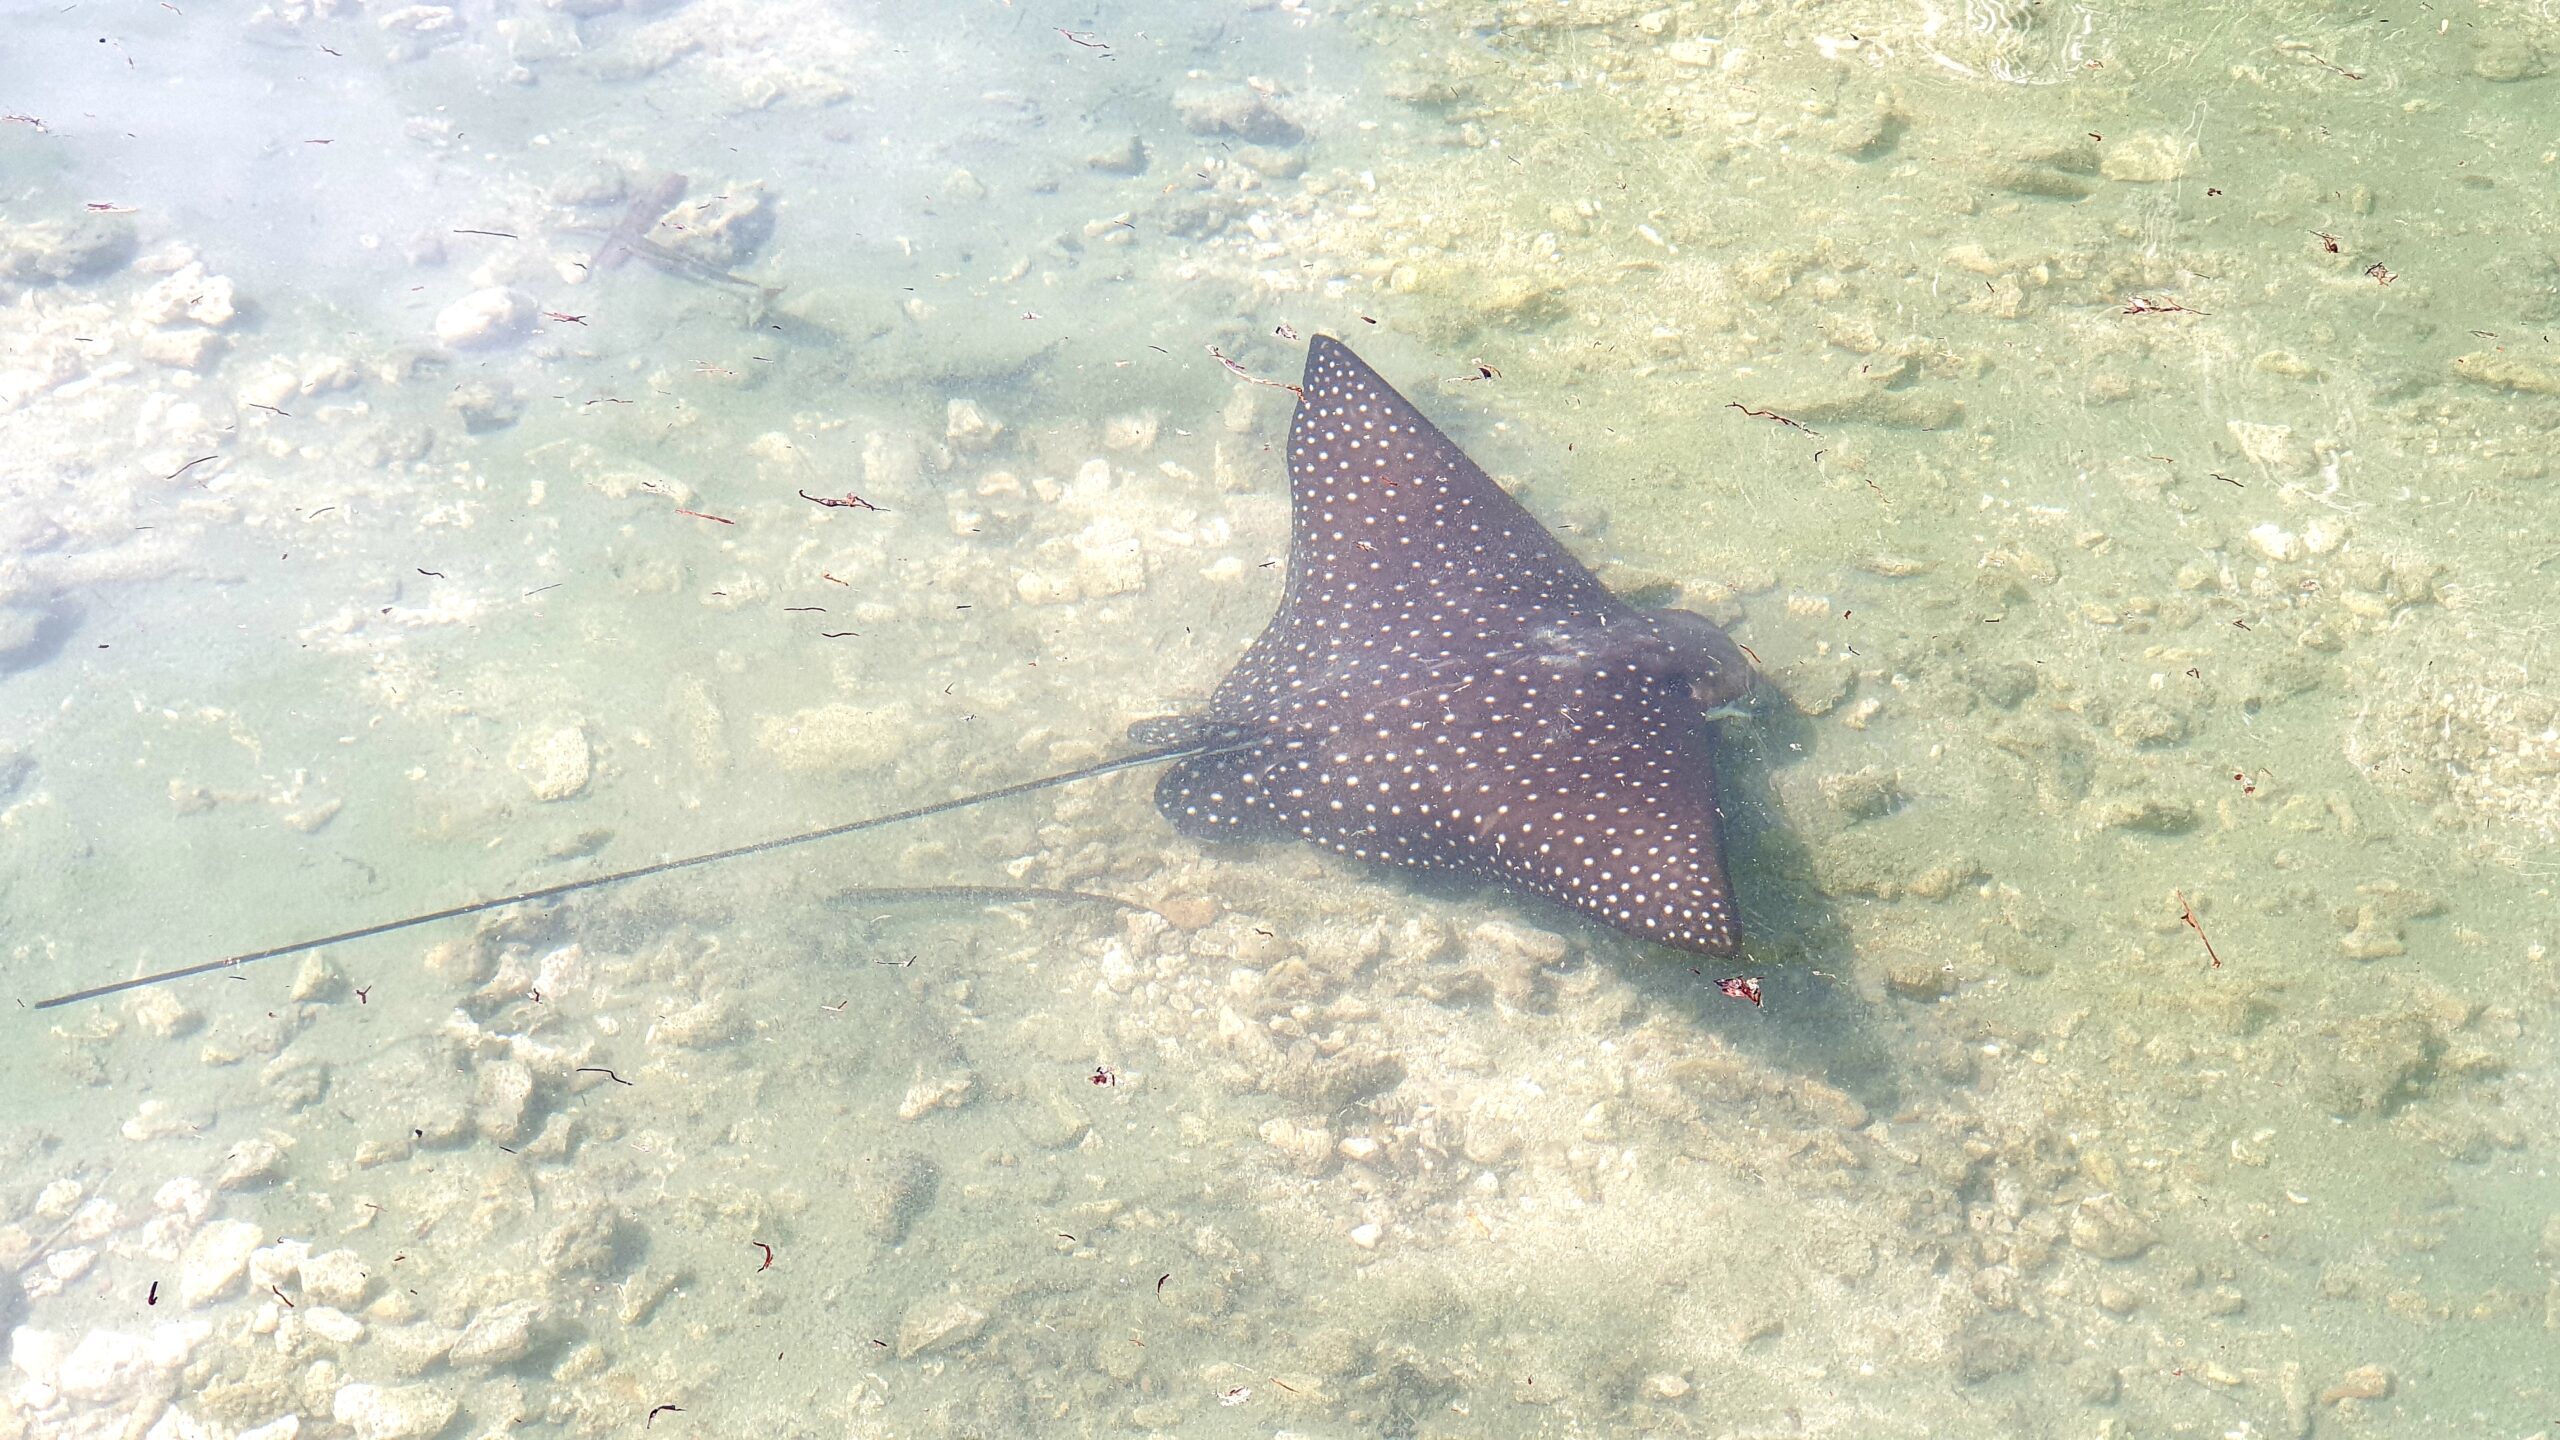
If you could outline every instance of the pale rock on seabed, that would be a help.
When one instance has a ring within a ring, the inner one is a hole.
[[[1196,703],[1267,615],[1288,523],[1274,456],[1288,397],[1215,367],[1287,379],[1306,329],[1345,334],[1623,590],[1682,599],[1753,646],[1770,692],[1723,747],[1762,1013],[1680,964],[1481,892],[1430,893],[1285,847],[1204,851],[1173,840],[1138,781],[1107,782],[862,846],[387,939],[15,1023],[0,1077],[35,1103],[0,1127],[0,1436],[416,1437],[498,1434],[2529,1434],[2548,1424],[2560,1232],[2543,1175],[2554,1126],[2549,491],[2548,259],[2496,237],[2548,232],[2549,22],[2512,12],[2457,29],[2100,5],[1295,5],[1050,32],[999,13],[906,32],[826,5],[273,5],[253,33],[370,66],[472,215],[379,250],[390,318],[241,278],[256,246],[152,212],[6,221],[0,537],[0,832],[21,993],[450,902],[1101,759],[1127,721]],[[670,157],[666,114],[717,117],[737,146],[642,237],[788,286],[769,312],[676,261],[589,274],[596,235]],[[866,104],[937,43],[971,58],[955,141],[900,169]],[[851,892],[874,881],[1092,888],[1153,908],[1111,917],[1018,904],[919,912]],[[538,146],[441,110],[455,74],[561,107]],[[1262,64],[1299,27],[1363,64]],[[578,107],[646,79],[656,115]],[[907,225],[823,209],[835,187]]]

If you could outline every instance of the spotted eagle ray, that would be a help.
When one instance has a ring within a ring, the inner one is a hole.
[[[1187,836],[1295,835],[1362,860],[1467,875],[1561,902],[1633,935],[1704,954],[1732,954],[1740,929],[1723,862],[1706,712],[1740,697],[1751,681],[1739,649],[1714,623],[1682,610],[1640,612],[1610,593],[1545,528],[1344,343],[1321,334],[1313,340],[1288,443],[1293,532],[1284,595],[1273,620],[1211,697],[1208,722],[1260,740],[1180,760],[1158,783],[1157,806]]]
[[[1156,789],[1156,806],[1187,837],[1222,840],[1295,835],[1366,862],[1468,876],[1566,905],[1630,935],[1706,955],[1733,954],[1741,932],[1722,856],[1708,713],[1741,697],[1752,681],[1739,649],[1713,622],[1679,609],[1639,611],[1616,596],[1418,410],[1337,338],[1313,339],[1288,438],[1293,534],[1282,600],[1268,626],[1216,687],[1205,714],[1141,720],[1129,733],[1141,750],[1101,764],[836,826],[488,899],[81,990],[39,1002],[39,1010],[444,920],[854,833],[1154,763],[1173,762]],[[1013,890],[1013,897],[1109,901],[1076,891]],[[968,887],[922,887],[915,896],[990,895]]]

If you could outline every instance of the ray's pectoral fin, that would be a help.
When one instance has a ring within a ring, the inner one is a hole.
[[[1210,723],[1203,716],[1176,714],[1143,718],[1127,726],[1126,736],[1132,743],[1148,749],[1181,747],[1204,738]]]
[[[1685,682],[1699,705],[1710,710],[1739,700],[1752,686],[1755,677],[1736,643],[1715,623],[1685,610],[1664,609],[1633,614],[1570,621],[1538,629],[1533,636],[1544,652],[1538,657],[1542,666],[1583,675],[1630,669],[1653,680]]]
[[[1195,839],[1238,840],[1287,834],[1287,826],[1275,813],[1264,783],[1270,766],[1266,746],[1213,751],[1178,762],[1160,777],[1155,792],[1156,806],[1181,835]]]
[[[1199,715],[1177,714],[1145,718],[1132,723],[1126,730],[1128,740],[1146,749],[1180,750],[1184,748],[1227,749],[1249,745],[1263,738],[1263,732],[1255,727]]]
[[[1281,832],[1263,793],[1269,736],[1259,727],[1203,715],[1168,715],[1138,720],[1127,729],[1129,740],[1150,750],[1193,751],[1161,775],[1154,795],[1159,810],[1185,837],[1197,839],[1241,839]]]

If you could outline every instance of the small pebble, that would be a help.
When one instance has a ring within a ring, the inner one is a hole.
[[[2320,1404],[2333,1406],[2344,1400],[2370,1401],[2386,1398],[2393,1388],[2393,1377],[2380,1366],[2367,1364],[2350,1370],[2320,1395]]]
[[[2159,1242],[2157,1229],[2111,1195],[2086,1200],[2073,1211],[2069,1232],[2074,1247],[2101,1260],[2118,1261],[2133,1258]]]
[[[484,434],[504,429],[515,424],[523,413],[524,405],[512,386],[503,379],[475,378],[458,386],[447,402],[462,420],[468,434]]]
[[[477,1077],[473,1105],[473,1120],[481,1136],[498,1145],[514,1144],[521,1138],[535,1084],[531,1070],[523,1062],[504,1058],[481,1068]]]
[[[1105,174],[1132,176],[1144,173],[1149,163],[1149,150],[1140,136],[1132,135],[1089,155],[1086,161],[1089,168]]]
[[[490,1307],[474,1317],[452,1344],[448,1358],[455,1365],[501,1366],[523,1356],[531,1346],[533,1327],[541,1308],[537,1301],[517,1300]]]
[[[184,1215],[189,1221],[201,1221],[211,1206],[212,1194],[209,1188],[193,1177],[179,1177],[166,1182],[155,1192],[153,1204],[156,1209],[164,1213]]]
[[[2298,558],[2302,548],[2298,536],[2272,521],[2253,527],[2247,534],[2248,543],[2263,557],[2274,562],[2288,562]]]
[[[409,1440],[435,1434],[451,1422],[459,1408],[456,1396],[437,1386],[422,1384],[387,1387],[355,1382],[338,1388],[332,1404],[332,1418],[352,1431],[358,1440]]]
[[[326,1306],[312,1306],[299,1311],[304,1327],[324,1341],[338,1345],[352,1345],[363,1336],[364,1328],[361,1321],[341,1310]]]
[[[452,303],[438,314],[433,329],[438,342],[456,348],[488,348],[504,345],[522,338],[528,331],[536,308],[525,296],[499,286],[480,290]]]
[[[896,1352],[901,1360],[915,1355],[958,1345],[977,1335],[987,1322],[988,1314],[955,1298],[921,1300],[908,1311],[901,1321]]]
[[[2113,146],[2101,161],[2100,170],[2107,178],[2120,181],[2159,183],[2181,178],[2189,172],[2194,145],[2183,138],[2164,134],[2136,134]]]
[[[569,799],[585,789],[593,774],[592,750],[582,729],[573,723],[537,733],[529,731],[519,737],[509,751],[509,763],[523,777],[537,801],[554,802]]]
[[[1140,412],[1109,418],[1104,427],[1104,446],[1113,451],[1132,452],[1148,450],[1156,443],[1162,418],[1153,412]]]
[[[166,989],[147,990],[132,1003],[132,1015],[138,1025],[157,1038],[170,1039],[185,1035],[200,1025],[200,1016]]]
[[[974,1095],[975,1077],[973,1072],[965,1070],[929,1079],[920,1078],[910,1087],[897,1112],[901,1120],[914,1121],[941,1109],[958,1109],[966,1106]]]
[[[308,1257],[300,1264],[299,1277],[304,1295],[326,1306],[353,1308],[362,1305],[369,1286],[370,1272],[361,1257],[353,1250],[341,1248]]]
[[[248,1286],[253,1293],[298,1284],[300,1267],[309,1254],[309,1241],[285,1238],[252,1252],[248,1267]]]
[[[216,1178],[216,1188],[222,1190],[258,1188],[274,1183],[279,1177],[283,1153],[278,1145],[261,1137],[240,1141],[230,1152]]]
[[[288,995],[296,1002],[318,1001],[335,998],[344,991],[344,981],[332,962],[317,953],[303,957]]]
[[[241,1280],[262,1239],[259,1227],[247,1221],[226,1220],[209,1223],[188,1245],[180,1260],[177,1297],[183,1306],[198,1306],[219,1297]]]
[[[376,1314],[377,1321],[385,1324],[385,1328],[378,1329],[367,1349],[368,1358],[395,1375],[416,1375],[442,1362],[452,1343],[455,1333],[429,1322],[393,1323],[384,1315]],[[384,1307],[378,1304],[373,1308],[379,1313]]]
[[[164,1100],[154,1098],[141,1101],[134,1116],[124,1121],[120,1129],[124,1138],[137,1143],[176,1136],[194,1134],[203,1128],[200,1122],[179,1111]]]
[[[946,411],[946,439],[954,449],[967,453],[988,450],[1005,428],[1004,423],[988,415],[974,400],[963,397],[949,400]]]
[[[903,1245],[914,1225],[933,1208],[941,1188],[941,1170],[930,1158],[918,1152],[906,1151],[884,1156],[864,1186],[863,1203],[872,1236],[881,1249]]]
[[[1295,145],[1305,138],[1303,130],[1273,107],[1266,94],[1246,84],[1195,85],[1176,92],[1172,104],[1187,130],[1202,136],[1233,136],[1258,145],[1273,146]]]

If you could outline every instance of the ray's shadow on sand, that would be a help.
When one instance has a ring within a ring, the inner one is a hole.
[[[1913,1062],[1894,1020],[1852,982],[1857,966],[1853,937],[1815,881],[1814,841],[1786,821],[1774,793],[1778,770],[1807,761],[1817,745],[1817,728],[1763,686],[1748,718],[1722,723],[1716,736],[1717,788],[1728,866],[1744,917],[1742,953],[1721,959],[1638,943],[1609,944],[1618,937],[1596,925],[1588,927],[1603,963],[1613,963],[1649,1003],[1725,1040],[1765,1064],[1837,1086],[1878,1114],[1898,1109]],[[1736,976],[1759,979],[1765,1003],[1757,1007],[1724,994],[1717,981]]]

